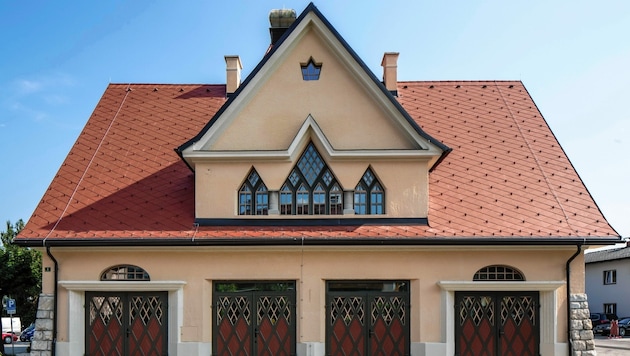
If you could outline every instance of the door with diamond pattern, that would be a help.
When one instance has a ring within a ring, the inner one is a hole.
[[[295,282],[289,282],[236,282],[220,282],[215,284],[213,298],[214,312],[213,355],[244,355],[290,356],[296,354],[295,323]]]
[[[326,355],[337,356],[400,356],[409,355],[410,344],[409,323],[409,294],[407,281],[365,281],[351,282],[341,281],[328,283],[327,300],[327,326]]]
[[[86,309],[86,322],[85,355],[131,355],[162,356],[168,354],[167,318],[168,310],[168,292],[86,292],[86,301],[88,305]]]
[[[456,320],[455,324],[456,356],[476,356],[480,355],[493,356],[539,356],[539,292],[456,292]]]

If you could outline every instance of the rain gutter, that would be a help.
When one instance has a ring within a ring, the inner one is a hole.
[[[573,260],[579,255],[581,254],[582,250],[582,244],[577,244],[577,251],[567,260],[566,265],[566,276],[567,286],[566,290],[567,320],[567,342],[569,350],[568,355],[573,355],[573,350],[571,336],[571,305],[570,301],[571,289],[571,284],[570,271],[571,273],[570,265]]]
[[[54,264],[54,296],[53,315],[52,338],[51,351],[51,355],[56,355],[55,351],[56,347],[57,336],[58,304],[58,262],[55,258],[50,251],[50,245],[46,245],[46,254],[50,257]]]
[[[507,245],[516,246],[558,246],[591,245],[610,245],[620,242],[618,238],[607,238],[603,237],[588,239],[544,238],[510,238],[504,237],[482,238],[464,238],[460,239],[446,238],[413,238],[409,237],[395,238],[380,237],[376,238],[363,237],[351,238],[344,238],[332,236],[311,237],[304,239],[304,245],[313,246],[354,246],[358,245],[373,246],[503,246]],[[280,230],[283,236],[273,237],[245,237],[241,238],[227,237],[201,237],[197,235],[194,240],[182,237],[144,238],[133,237],[117,238],[65,238],[46,241],[45,245],[53,247],[126,247],[133,246],[144,247],[151,246],[155,247],[160,246],[172,247],[179,246],[289,246],[302,245],[301,239],[302,235],[299,230]],[[26,247],[41,246],[42,239],[25,240],[19,241],[18,245]],[[340,230],[338,234],[349,233]],[[247,235],[246,231],[240,232]]]

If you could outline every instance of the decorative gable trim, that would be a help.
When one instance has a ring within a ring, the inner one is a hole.
[[[310,139],[316,142],[317,146],[322,148],[325,154],[332,159],[378,158],[397,159],[424,159],[429,160],[439,156],[440,152],[428,143],[421,140],[415,141],[420,148],[416,150],[400,150],[396,149],[386,150],[372,150],[368,149],[354,150],[338,150],[333,147],[322,130],[313,117],[309,114],[299,129],[291,143],[286,150],[266,150],[244,151],[234,151],[190,150],[185,153],[185,157],[191,161],[222,160],[228,160],[237,161],[242,160],[253,161],[257,160],[274,161],[295,161]]]
[[[265,81],[274,71],[277,64],[277,59],[281,58],[293,48],[305,34],[309,28],[316,31],[345,65],[348,71],[366,90],[371,99],[380,105],[389,117],[395,118],[399,124],[415,142],[419,143],[421,138],[426,142],[420,149],[427,149],[430,145],[434,158],[430,166],[430,171],[434,169],[440,161],[444,159],[452,149],[425,133],[404,109],[396,99],[377,78],[316,7],[311,2],[297,19],[265,56],[234,94],[227,101],[202,130],[193,138],[175,149],[178,154],[193,171],[195,169],[190,158],[199,158],[216,156],[220,157],[225,153],[213,153],[208,149],[212,144],[212,139],[221,133],[229,123],[229,118],[236,116],[249,99]],[[249,159],[267,155],[271,159],[284,159],[285,153],[267,152],[256,151],[256,153],[248,152],[233,153],[229,157],[235,159],[240,157]],[[357,151],[352,157],[365,157],[365,151]]]

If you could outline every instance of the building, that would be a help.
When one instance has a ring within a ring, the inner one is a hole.
[[[226,85],[110,84],[16,243],[44,250],[42,311],[41,334],[34,346],[64,355],[92,354],[101,349],[107,352],[185,355],[271,354],[276,355],[440,355],[494,353],[565,355],[571,350],[588,350],[587,334],[571,328],[589,316],[570,312],[569,300],[584,310],[584,247],[617,243],[620,237],[606,221],[520,81],[398,81],[396,52],[383,55],[383,81],[375,76],[312,3],[298,16],[287,10],[270,12],[272,45],[257,67],[241,82],[241,62],[238,56],[226,56]]]
[[[626,242],[626,246],[607,249],[601,249],[587,252],[585,255],[586,292],[589,299],[589,304],[592,312],[614,314],[621,318],[626,317],[630,317],[630,304],[627,297],[630,293],[630,249],[629,242]]]

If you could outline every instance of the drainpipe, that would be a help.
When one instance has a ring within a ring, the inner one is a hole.
[[[571,273],[570,265],[573,260],[581,253],[582,245],[578,243],[577,247],[577,251],[567,260],[566,265],[566,272],[567,290],[566,294],[567,312],[567,327],[568,345],[569,351],[568,355],[573,355],[573,350],[571,336],[571,319],[570,314],[571,316],[570,310],[571,312],[570,303],[571,286],[570,271]]]
[[[57,317],[58,307],[57,309],[58,301],[58,262],[50,252],[50,246],[46,246],[46,250],[47,254],[51,259],[54,263],[54,294],[53,317],[53,325],[52,336],[51,355],[56,355],[55,350],[56,350],[57,330]]]

